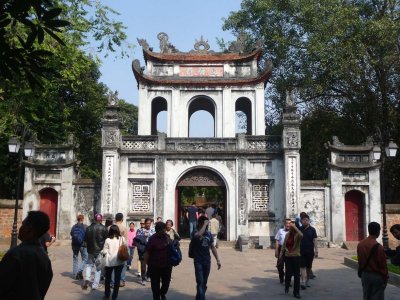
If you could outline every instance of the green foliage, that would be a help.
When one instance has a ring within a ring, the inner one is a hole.
[[[390,263],[387,264],[388,270],[388,271],[396,274],[400,275],[400,266],[397,266]],[[358,257],[356,256],[355,256],[350,257],[354,260],[358,261]]]
[[[98,60],[87,54],[81,48],[87,44],[87,35],[97,31],[97,41],[114,36],[114,40],[106,43],[110,46],[120,43],[125,37],[122,33],[123,26],[119,23],[112,21],[105,23],[100,20],[94,21],[90,19],[86,9],[97,3],[94,11],[101,10],[99,18],[108,19],[109,10],[100,5],[99,2],[66,0],[57,2],[63,10],[61,15],[71,21],[72,26],[57,35],[64,41],[65,45],[60,44],[50,36],[45,36],[40,45],[38,39],[33,42],[34,46],[51,53],[46,60],[41,62],[42,67],[52,71],[53,75],[42,78],[42,89],[31,89],[29,83],[24,76],[13,76],[11,80],[2,81],[0,101],[0,197],[11,198],[16,185],[17,169],[17,158],[13,155],[8,154],[7,143],[11,135],[19,134],[18,128],[22,126],[28,127],[33,131],[40,142],[47,144],[64,143],[70,134],[74,136],[77,148],[76,155],[79,162],[79,171],[82,177],[97,179],[101,177],[102,152],[101,147],[101,120],[107,104],[107,87],[99,82],[100,74]],[[132,105],[120,100],[121,114],[125,115],[125,124],[132,134],[137,130],[137,108]],[[115,50],[107,47],[100,50]]]
[[[305,144],[311,145],[318,141],[311,136],[320,137],[320,147],[305,149],[303,141],[303,152],[320,151],[324,142],[328,140],[328,134],[338,132],[338,137],[347,143],[356,144],[375,132],[377,127],[381,130],[384,144],[389,143],[389,122],[394,124],[395,129],[391,134],[397,144],[400,144],[399,128],[400,124],[399,88],[400,80],[399,40],[400,36],[400,7],[397,1],[386,1],[286,0],[243,0],[240,11],[232,13],[225,21],[224,29],[239,33],[245,32],[254,40],[263,40],[264,60],[271,59],[274,66],[273,74],[267,91],[268,103],[271,102],[274,109],[267,119],[277,121],[283,109],[286,90],[294,90],[298,99],[298,105],[302,114],[310,123],[313,115],[321,126],[303,126],[303,137],[306,136]],[[325,165],[322,153],[317,153],[317,157],[308,165],[309,169],[304,171],[307,179],[322,176],[321,167]],[[346,122],[334,125],[342,128],[350,124],[349,133],[340,129],[333,130],[332,124],[320,121],[319,113],[322,109],[331,112],[339,119]],[[397,174],[385,173],[386,177],[400,178]],[[399,166],[398,158],[394,163]],[[311,133],[306,130],[316,130]]]
[[[4,80],[13,80],[15,76],[24,78],[33,86],[39,84],[41,78],[51,71],[44,67],[44,61],[53,53],[41,49],[40,45],[44,42],[45,37],[48,36],[59,43],[64,45],[64,43],[57,33],[61,32],[63,28],[69,25],[69,21],[59,18],[63,10],[57,5],[57,1],[49,0],[44,1],[36,0],[26,0],[22,1],[14,0],[0,1],[0,77]]]
[[[136,135],[138,130],[138,109],[137,107],[122,100],[120,100],[119,103],[120,110],[119,113],[119,117],[121,121],[123,126],[122,133],[125,134],[131,134]]]
[[[223,191],[221,188],[217,187],[208,187],[186,186],[182,188],[181,187],[180,193],[181,191],[181,201],[182,205],[190,205],[196,202],[196,197],[204,195],[205,198],[210,202],[214,202],[217,204],[221,201],[222,201],[224,196]]]

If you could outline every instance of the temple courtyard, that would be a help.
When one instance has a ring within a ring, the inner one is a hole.
[[[270,249],[264,250],[251,249],[246,252],[240,252],[233,249],[218,249],[219,253],[222,264],[222,268],[218,272],[214,259],[209,281],[207,295],[207,300],[216,299],[293,299],[292,290],[285,296],[283,287],[279,282],[275,264],[274,251]],[[311,281],[311,287],[301,293],[302,299],[342,299],[362,299],[362,292],[361,283],[355,270],[348,267],[343,264],[344,257],[351,257],[355,252],[342,249],[332,249],[322,248],[320,252],[320,257],[314,261],[314,272],[317,277]],[[54,277],[46,298],[50,300],[74,300],[101,299],[105,289],[89,291],[83,291],[80,286],[81,282],[72,278],[72,252],[69,245],[49,247],[49,252],[53,265]],[[182,248],[183,260],[181,264],[173,269],[173,277],[167,297],[169,300],[194,299],[195,295],[195,280],[192,261],[187,255],[187,248]],[[153,299],[149,282],[146,287],[139,285],[138,278],[128,271],[126,286],[121,288],[118,299]],[[390,300],[399,299],[400,288],[389,284],[386,289],[385,299]]]

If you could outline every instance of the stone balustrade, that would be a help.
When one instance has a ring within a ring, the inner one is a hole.
[[[122,136],[121,151],[131,152],[142,151],[156,151],[179,152],[260,152],[277,153],[282,150],[281,136],[247,136],[239,133],[236,138],[168,138],[163,134],[158,135],[144,136]]]

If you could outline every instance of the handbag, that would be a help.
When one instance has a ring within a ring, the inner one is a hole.
[[[379,245],[379,243],[376,243],[371,250],[371,251],[367,259],[366,264],[362,267],[361,268],[359,264],[358,273],[358,277],[361,278],[362,274],[368,265],[369,262],[371,258],[377,250]]]
[[[128,247],[123,243],[122,242],[123,237],[120,237],[120,242],[117,255],[117,258],[122,261],[127,261],[129,258],[129,254]]]

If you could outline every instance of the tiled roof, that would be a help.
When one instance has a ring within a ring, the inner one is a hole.
[[[253,84],[262,83],[266,84],[272,72],[272,62],[267,63],[265,70],[256,77],[250,77],[242,78],[238,77],[232,78],[220,78],[198,77],[194,78],[180,77],[154,77],[144,74],[141,69],[139,64],[132,63],[132,69],[135,77],[138,83],[143,83],[147,85],[161,85],[184,86],[226,86],[224,85],[233,86],[240,86]]]
[[[194,53],[189,52],[185,53],[180,52],[174,53],[157,53],[143,48],[143,53],[145,61],[167,62],[186,63],[203,63],[208,62],[212,63],[231,62],[243,62],[250,61],[255,59],[259,60],[261,58],[262,50],[261,48],[257,48],[257,49],[250,53],[243,54],[237,53],[227,53],[217,52],[219,53],[212,52],[204,54]]]

